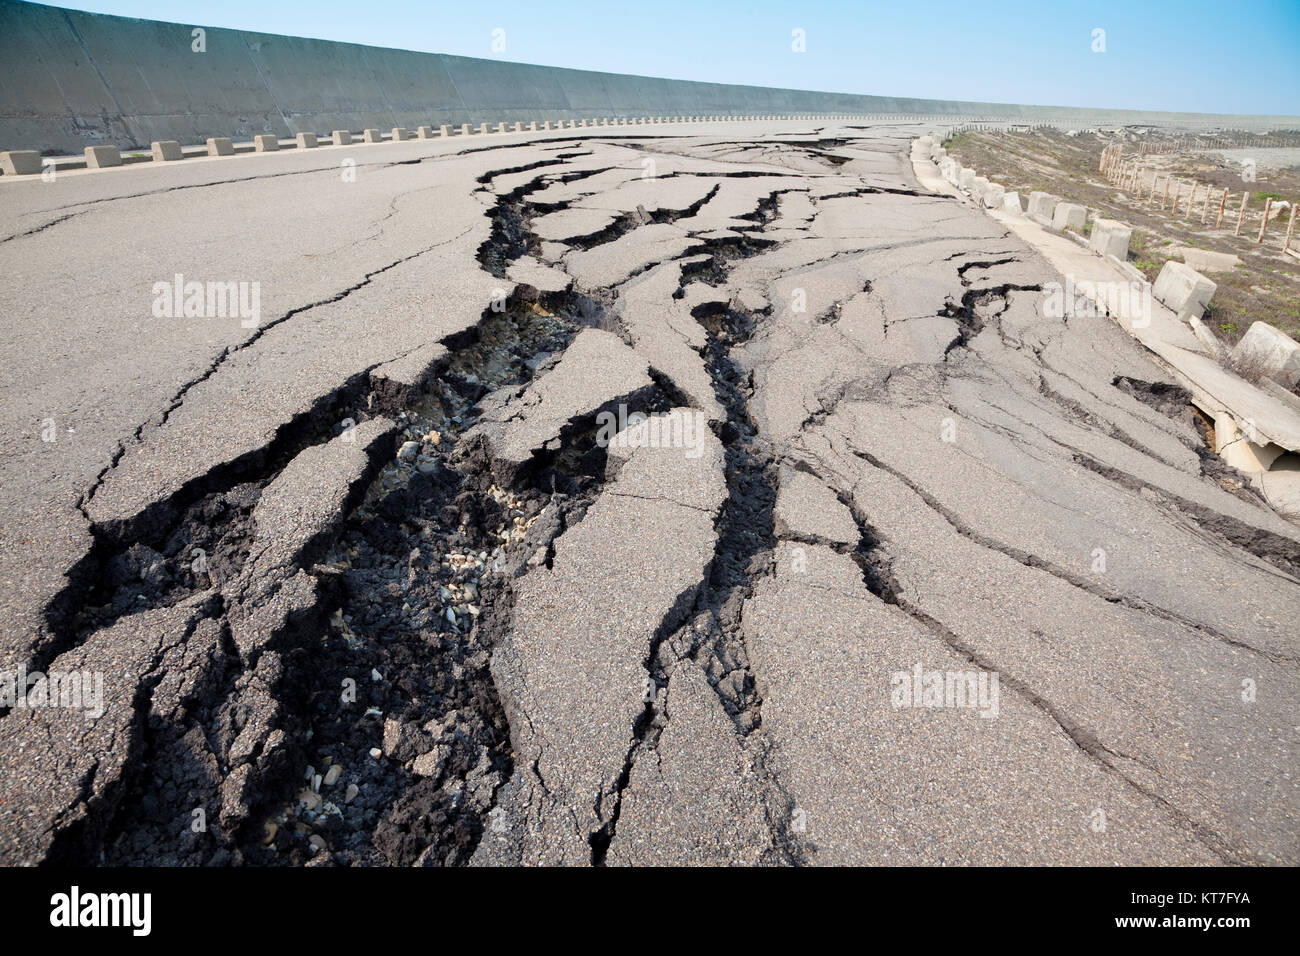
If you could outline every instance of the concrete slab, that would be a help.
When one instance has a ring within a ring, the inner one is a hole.
[[[1171,257],[1180,257],[1186,265],[1200,272],[1217,272],[1230,271],[1240,264],[1242,260],[1234,254],[1219,252],[1191,247],[1174,246],[1168,250]]]
[[[1149,345],[1179,376],[1181,381],[1192,391],[1194,401],[1214,418],[1224,409],[1239,423],[1248,423],[1261,447],[1271,443],[1289,451],[1300,451],[1300,417],[1288,404],[1226,370],[1214,359],[1155,341]]]

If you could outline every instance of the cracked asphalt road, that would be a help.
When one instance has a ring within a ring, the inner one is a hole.
[[[0,671],[102,676],[102,714],[29,700],[0,708],[0,861],[129,864],[1293,864],[1300,861],[1296,703],[1300,648],[1300,531],[1238,485],[1207,449],[1191,418],[1151,386],[1170,380],[1141,347],[1107,318],[1043,316],[1038,289],[1058,278],[1043,258],[976,209],[918,185],[907,157],[913,127],[732,123],[676,135],[644,130],[401,143],[65,176],[0,189],[0,254],[6,310],[0,509]],[[231,317],[154,317],[154,285],[186,281],[259,283],[260,321],[251,329]],[[907,695],[916,669],[969,679],[995,695],[929,707]]]

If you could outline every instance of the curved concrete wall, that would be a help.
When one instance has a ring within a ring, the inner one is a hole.
[[[1228,116],[1062,108],[866,96],[684,81],[583,71],[206,27],[206,53],[191,52],[193,26],[93,14],[10,0],[0,0],[0,148],[68,152],[103,143],[138,149],[157,139],[196,144],[211,136],[242,138],[265,132],[288,138],[297,133],[380,127],[642,116],[778,114],[924,115],[1084,126],[1136,123],[1202,128],[1224,127],[1246,129],[1300,128],[1300,118]]]

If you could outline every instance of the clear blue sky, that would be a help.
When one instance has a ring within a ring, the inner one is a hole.
[[[79,0],[55,5],[129,16],[569,67],[686,79],[858,93],[1073,106],[1300,115],[1300,0],[1091,0],[1012,0],[996,3],[973,0],[889,0],[770,2],[763,0],[637,0],[500,2],[397,0]],[[806,31],[806,53],[792,52],[792,30]],[[1091,51],[1095,28],[1105,29],[1105,53]],[[505,53],[493,53],[492,34],[505,30]]]

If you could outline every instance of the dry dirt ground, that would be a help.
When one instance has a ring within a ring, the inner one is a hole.
[[[912,127],[787,123],[702,127],[686,135],[636,130],[390,144],[91,173],[5,186],[0,222],[6,325],[0,501],[0,661],[4,669],[102,678],[102,711],[29,697],[0,710],[0,860],[6,863],[399,865],[1300,863],[1296,708],[1300,621],[1300,532],[1247,492],[1228,491],[1178,392],[1131,338],[1105,318],[1045,318],[1038,290],[1058,278],[1042,258],[982,213],[918,187],[906,155]],[[258,281],[260,319],[154,315],[155,282]]]

